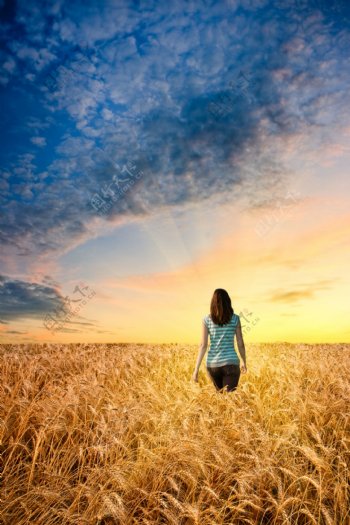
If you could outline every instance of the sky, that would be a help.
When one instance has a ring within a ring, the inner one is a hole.
[[[212,294],[217,287],[228,290],[235,313],[240,314],[245,342],[350,342],[349,304],[350,230],[350,4],[345,0],[224,0],[129,1],[119,0],[58,1],[0,0],[0,89],[1,111],[0,171],[0,343],[134,342],[139,343],[200,343],[203,316],[209,313]]]

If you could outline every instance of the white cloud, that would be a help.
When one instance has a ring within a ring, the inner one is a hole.
[[[283,9],[265,11],[258,20],[253,12],[236,15],[234,7],[227,9],[230,2],[214,3],[210,9],[198,2],[146,2],[141,12],[136,11],[136,4],[122,0],[95,2],[95,8],[74,2],[66,2],[63,11],[61,0],[39,10],[37,6],[30,10],[30,0],[19,0],[21,13],[17,20],[25,21],[28,38],[10,42],[10,49],[24,62],[21,80],[29,79],[39,91],[49,73],[53,74],[53,82],[37,101],[39,110],[51,111],[56,134],[62,132],[62,143],[56,148],[52,161],[37,170],[44,186],[39,193],[33,181],[36,171],[32,158],[22,158],[10,171],[27,184],[15,188],[23,195],[33,199],[34,207],[22,207],[19,201],[7,203],[6,210],[13,210],[0,229],[8,245],[25,242],[35,251],[67,249],[67,245],[90,235],[89,228],[95,217],[89,212],[89,196],[110,180],[111,173],[99,166],[110,162],[123,164],[127,158],[137,159],[140,149],[150,155],[148,175],[111,210],[111,215],[137,214],[142,207],[156,210],[158,205],[176,206],[207,198],[213,190],[229,196],[237,189],[243,188],[251,205],[256,205],[278,178],[284,183],[281,173],[290,174],[275,162],[280,156],[267,147],[278,137],[282,142],[294,133],[313,131],[312,123],[328,123],[328,115],[347,117],[349,75],[344,50],[348,46],[348,34],[328,32],[319,15],[306,19],[304,27],[287,15],[283,20]],[[249,106],[244,99],[233,103],[222,121],[215,120],[208,110],[208,102],[219,98],[242,67],[248,69],[257,81],[257,105]],[[251,156],[261,161],[261,151],[267,152],[262,167],[238,170],[234,160],[248,145],[252,151],[243,158],[243,164],[249,164]],[[28,133],[43,133],[39,119],[26,126]],[[34,34],[44,26],[45,48],[42,41],[34,47]],[[29,139],[38,147],[46,146],[46,139],[40,135]],[[17,71],[9,57],[5,57],[6,72]],[[40,233],[40,245],[33,242],[31,231]],[[261,0],[247,0],[245,5],[252,9]],[[46,20],[47,12],[56,18],[54,22]],[[47,114],[41,119],[48,124]],[[133,197],[136,193],[140,208]]]
[[[9,73],[13,73],[16,68],[16,63],[13,59],[12,57],[8,57],[6,61],[3,63],[2,68],[8,72]]]
[[[46,141],[45,137],[41,137],[37,136],[38,137],[33,137],[31,138],[31,142],[36,145],[42,147],[46,146]]]
[[[109,121],[113,119],[113,112],[105,108],[102,111],[102,115],[104,119]]]

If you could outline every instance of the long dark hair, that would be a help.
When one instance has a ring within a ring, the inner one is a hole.
[[[219,288],[214,291],[211,301],[210,306],[210,317],[214,323],[221,326],[227,324],[231,319],[234,313],[234,311],[231,305],[231,300],[229,295],[226,290]]]

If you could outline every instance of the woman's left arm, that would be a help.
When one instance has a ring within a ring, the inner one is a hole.
[[[200,366],[203,358],[207,350],[208,342],[208,328],[203,319],[202,324],[202,338],[201,342],[199,346],[199,351],[197,360],[194,372],[192,377],[194,381],[198,382],[198,375]]]

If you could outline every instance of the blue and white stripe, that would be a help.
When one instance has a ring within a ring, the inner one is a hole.
[[[212,320],[209,314],[203,317],[203,320],[207,327],[210,337],[210,344],[208,354],[207,352],[206,366],[211,367],[222,366],[228,364],[240,364],[240,361],[234,347],[234,336],[239,319],[238,315],[234,313],[229,323],[223,326],[216,325]]]

